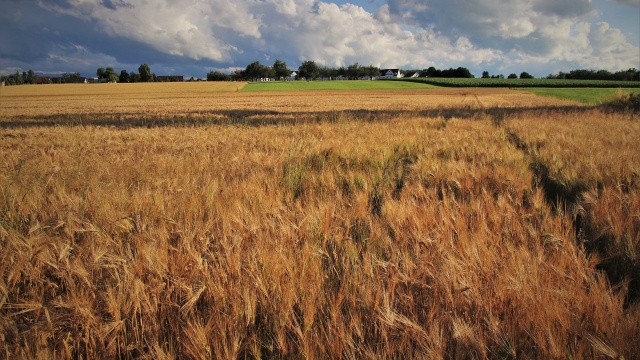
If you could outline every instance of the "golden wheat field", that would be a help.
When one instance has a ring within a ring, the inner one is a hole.
[[[640,195],[640,123],[636,114],[609,111],[511,90],[449,90],[272,92],[242,93],[238,83],[120,84],[4,87],[0,98],[0,358],[138,358],[161,359],[191,358],[504,359],[640,359]]]
[[[526,92],[506,89],[441,89],[396,91],[382,90],[312,91],[236,92],[247,83],[201,83],[76,84],[5,87],[0,90],[2,121],[57,122],[90,122],[102,124],[122,125],[133,120],[167,120],[208,121],[217,120],[237,122],[239,117],[250,121],[254,118],[278,121],[296,119],[300,115],[326,117],[327,113],[339,111],[364,111],[375,114],[446,109],[491,108],[528,108],[575,105],[570,102],[539,97]]]

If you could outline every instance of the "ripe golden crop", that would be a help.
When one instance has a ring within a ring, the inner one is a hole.
[[[545,106],[561,106],[571,104],[565,101],[539,97],[526,92],[503,89],[458,89],[390,91],[386,90],[270,92],[237,92],[245,83],[146,83],[124,84],[76,84],[3,87],[0,96],[0,106],[2,121],[23,120],[61,121],[71,118],[80,118],[88,122],[107,119],[123,120],[145,118],[201,118],[227,116],[230,111],[263,115],[291,116],[334,111],[357,110],[384,112],[399,111],[403,112],[459,108],[523,108]]]
[[[295,357],[312,358],[479,358],[530,357],[550,358],[639,357],[640,316],[633,272],[638,260],[638,183],[640,127],[626,114],[609,114],[509,90],[354,91],[253,93],[214,90],[211,84],[99,85],[2,88],[2,122],[0,126],[0,317],[0,351],[5,357],[84,358],[116,357],[185,358]],[[611,243],[600,239],[602,248],[585,246],[587,231],[612,233]],[[620,267],[607,267],[605,256],[623,256],[631,260]],[[548,193],[556,188],[564,203],[555,202]],[[81,127],[65,119],[82,114]],[[576,198],[565,196],[581,180]],[[150,129],[135,119],[155,119]],[[228,119],[227,123],[201,120],[207,117]],[[89,96],[73,89],[97,89]]]

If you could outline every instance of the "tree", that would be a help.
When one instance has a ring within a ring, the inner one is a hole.
[[[14,75],[12,77],[12,84],[10,85],[20,85],[24,84],[24,78],[17,70]]]
[[[379,67],[373,66],[374,65],[369,65],[369,66],[365,68],[365,75],[367,75],[371,77],[372,78],[377,77],[380,75],[380,71]]]
[[[130,82],[130,77],[129,73],[125,70],[122,70],[119,77],[119,82],[123,83],[127,83]]]
[[[336,77],[338,76],[345,77],[347,76],[347,69],[342,66],[337,69],[336,74],[337,74]]]
[[[440,77],[441,75],[441,71],[437,70],[435,67],[431,66],[425,72],[425,76],[430,77]]]
[[[28,70],[26,74],[25,83],[28,84],[35,84],[36,82],[36,76],[33,70]]]
[[[471,74],[470,70],[464,67],[458,67],[457,69],[453,70],[452,74],[453,76],[451,77],[464,78],[474,78],[474,76],[475,75]]]
[[[509,76],[508,74],[508,79],[516,79],[518,78],[517,74],[513,73],[512,72]]]
[[[113,67],[109,67],[106,69],[106,73],[107,77],[106,78],[108,82],[114,82],[112,83],[118,82],[119,78],[119,77],[116,73]]]
[[[148,64],[143,64],[138,68],[139,72],[140,80],[142,82],[151,82],[155,79],[152,73]]]
[[[117,82],[119,81],[119,77],[116,73],[113,67],[109,67],[107,68],[98,68],[96,72],[98,79],[104,80],[108,82]]]
[[[241,69],[237,69],[232,72],[231,77],[232,81],[238,81],[245,80],[246,78],[245,70]]]
[[[262,78],[271,78],[269,79],[275,78],[275,71],[272,67],[268,66],[263,66],[262,71],[263,69]]]
[[[255,61],[247,66],[245,70],[245,74],[246,78],[251,80],[255,79],[268,78],[272,78],[276,75],[274,69],[268,66],[262,65],[259,61]]]
[[[130,75],[130,82],[135,83],[135,82],[139,82],[141,81],[141,77],[140,74],[133,72],[131,72]]]
[[[527,72],[522,72],[520,75],[520,79],[532,79],[535,77]]]
[[[347,75],[350,80],[355,80],[361,77],[362,75],[360,70],[361,68],[358,62],[352,64],[347,67]]]
[[[482,76],[483,79],[490,78],[489,72],[487,71],[483,71]]]
[[[308,80],[314,80],[318,78],[319,74],[319,69],[315,62],[313,61],[306,61],[302,63],[298,69],[298,73],[300,77],[306,78]]]
[[[230,81],[232,77],[228,75],[219,71],[210,71],[207,75],[207,81]]]
[[[286,62],[281,61],[277,58],[272,67],[275,73],[275,77],[280,80],[287,78],[291,75],[292,71],[288,69]]]
[[[454,78],[474,78],[474,74],[471,74],[470,70],[464,67],[459,67],[456,69],[452,68],[445,70],[440,70],[436,69],[432,66],[430,67],[421,74],[421,76],[433,77]]]

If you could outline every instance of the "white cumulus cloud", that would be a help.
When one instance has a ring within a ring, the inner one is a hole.
[[[363,65],[409,68],[468,66],[477,73],[483,70],[511,71],[537,69],[540,73],[557,66],[565,70],[581,67],[617,70],[640,66],[640,47],[628,41],[629,29],[626,33],[599,16],[600,0],[378,0],[369,3],[368,9],[340,0],[122,0],[24,0],[10,3],[11,14],[24,14],[35,5],[39,18],[0,14],[0,28],[4,33],[15,32],[32,39],[20,47],[11,35],[0,39],[5,53],[24,61],[35,56],[44,57],[43,53],[57,44],[77,43],[86,47],[91,53],[117,64],[147,63],[171,69],[189,68],[192,73],[204,68],[242,67],[257,59],[264,62],[282,59],[295,69],[303,60],[314,60],[321,65],[344,66],[357,62]],[[637,0],[609,0],[610,6],[637,5]],[[63,65],[64,53],[55,53]],[[47,60],[52,68],[55,57]],[[3,64],[12,65],[6,56]]]

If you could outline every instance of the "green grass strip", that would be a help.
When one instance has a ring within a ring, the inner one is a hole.
[[[389,81],[415,82],[447,87],[486,87],[527,88],[626,88],[640,88],[640,82],[636,81],[614,81],[592,80],[543,79],[493,79],[471,78],[410,78],[406,79],[391,80]]]
[[[525,90],[540,96],[559,98],[559,99],[577,101],[583,103],[596,105],[613,100],[614,99],[619,96],[627,96],[631,93],[640,94],[640,89],[626,89],[604,88],[523,88],[520,90]]]

